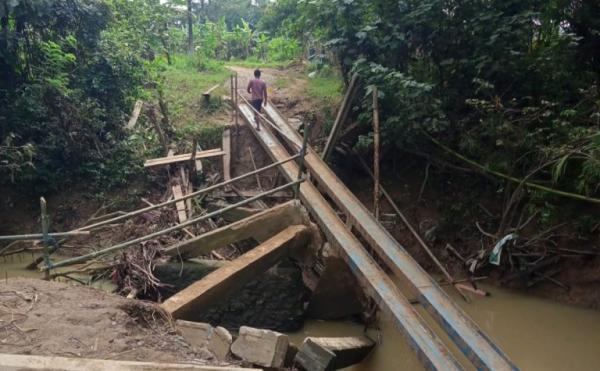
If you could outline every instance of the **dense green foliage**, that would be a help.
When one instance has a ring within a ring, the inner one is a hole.
[[[363,0],[281,0],[266,10],[262,24],[266,29],[277,31],[277,25],[283,25],[282,34],[317,40],[331,52],[346,77],[354,71],[360,72],[364,86],[377,85],[380,89],[385,145],[406,149],[421,149],[431,144],[422,133],[426,130],[463,154],[495,170],[518,177],[545,183],[554,183],[554,187],[589,195],[598,195],[600,180],[600,92],[600,3],[589,0],[518,1],[514,0],[461,2],[436,0],[415,1]],[[369,122],[370,97],[366,94],[363,103],[363,122]]]
[[[57,189],[81,177],[91,178],[92,184],[103,187],[124,183],[130,175],[140,168],[136,148],[140,136],[125,132],[124,127],[136,98],[159,102],[166,108],[172,102],[171,113],[176,123],[192,116],[183,102],[182,92],[164,85],[165,77],[188,81],[192,93],[224,79],[227,75],[221,61],[250,58],[255,61],[283,61],[298,57],[300,50],[297,40],[284,37],[271,38],[254,30],[266,2],[260,1],[252,5],[249,1],[233,0],[193,3],[193,53],[182,61],[178,54],[189,53],[187,35],[185,1],[174,1],[163,4],[158,0],[12,0],[0,2],[0,183],[17,183],[34,192]],[[214,78],[210,80],[194,74],[194,70],[211,72]]]
[[[56,188],[66,177],[75,175],[94,176],[116,156],[122,159],[129,156],[121,129],[124,119],[123,112],[131,108],[131,98],[145,78],[142,62],[133,47],[123,47],[122,33],[124,27],[116,10],[129,5],[127,1],[102,2],[87,0],[56,1],[42,0],[13,0],[0,4],[0,145],[6,156],[0,157],[0,172],[13,180],[40,189]]]

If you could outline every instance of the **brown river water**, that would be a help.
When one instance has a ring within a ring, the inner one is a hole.
[[[502,348],[521,370],[538,370],[542,371],[567,370],[571,371],[600,369],[600,311],[591,310],[565,305],[483,284],[482,287],[492,295],[484,298],[473,298],[472,303],[466,303],[452,291],[448,292],[480,327],[487,334]],[[368,358],[361,364],[345,369],[352,371],[377,371],[422,370],[422,367],[402,336],[389,319],[382,318],[379,324],[379,330],[369,329],[367,333],[372,339],[378,339],[379,344]],[[364,326],[355,323],[309,320],[301,331],[290,334],[291,340],[297,345],[301,344],[305,336],[356,336],[364,333]],[[24,277],[41,278],[41,273],[22,269],[32,259],[31,255],[21,255],[4,261],[0,260],[0,279],[7,277]],[[99,282],[92,285],[105,290],[111,290],[110,283]],[[437,325],[430,322],[435,331],[439,333]],[[462,364],[465,358],[457,357]],[[442,339],[449,345],[449,339]],[[418,311],[424,311],[417,306]]]

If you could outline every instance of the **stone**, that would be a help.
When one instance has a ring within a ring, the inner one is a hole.
[[[280,368],[283,367],[289,344],[288,336],[274,331],[257,329],[245,326],[241,326],[239,332],[239,336],[235,341],[231,347],[232,353],[237,356],[250,363],[266,367]]]
[[[228,356],[230,352],[230,348],[234,339],[228,330],[224,328],[219,326],[214,329],[212,336],[208,344],[208,348],[215,356],[219,361],[226,361]]]
[[[213,327],[209,324],[205,323],[194,322],[182,320],[176,320],[176,326],[177,330],[181,333],[183,337],[192,347],[195,351],[199,351],[203,348],[206,348],[212,336],[214,331]]]

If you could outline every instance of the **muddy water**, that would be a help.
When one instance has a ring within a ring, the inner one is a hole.
[[[37,270],[30,270],[24,269],[27,265],[39,256],[39,254],[33,255],[30,253],[22,253],[0,258],[0,280],[17,277],[34,278],[43,279],[43,273]],[[103,279],[90,282],[89,276],[77,275],[70,275],[75,278],[88,283],[89,286],[109,292],[113,292],[117,287],[109,280]],[[56,280],[63,282],[75,283],[75,281],[62,277],[58,277]],[[67,258],[56,255],[52,255],[52,260],[61,260]],[[60,272],[62,269],[58,269],[53,272]],[[70,268],[66,266],[65,271],[69,270]]]
[[[509,356],[521,370],[542,370],[546,371],[561,370],[591,370],[600,368],[600,312],[565,305],[488,286],[481,285],[493,295],[486,298],[477,298],[470,304],[455,298],[460,305],[473,319]],[[389,320],[383,319],[380,324],[380,344],[369,358],[362,364],[346,369],[351,371],[380,370],[418,370],[422,368],[400,334]],[[363,330],[362,326],[341,322],[326,322],[312,321],[307,323],[303,331],[292,335],[293,342],[300,344],[304,336],[339,336],[360,335]],[[376,331],[368,331],[372,338],[379,335]]]

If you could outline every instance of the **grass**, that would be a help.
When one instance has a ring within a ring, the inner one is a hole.
[[[338,75],[332,74],[331,75],[321,76],[317,76],[308,79],[308,83],[307,92],[308,96],[317,100],[326,100],[332,103],[338,102],[341,98],[343,85],[341,79]]]
[[[222,83],[228,80],[230,73],[225,67],[223,63],[211,60],[203,61],[198,61],[195,56],[179,55],[174,56],[172,65],[167,65],[163,74],[165,78],[164,85],[165,100],[167,101],[171,120],[176,127],[185,124],[199,116],[201,109],[201,105],[202,93],[211,87],[217,84]],[[216,90],[216,94],[225,93],[229,93],[227,88],[222,87]],[[203,70],[198,70],[199,66]]]
[[[278,77],[278,79],[277,77],[273,83],[273,84],[276,88],[281,89],[288,87],[290,84],[290,83],[289,79]]]

